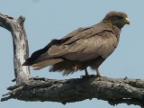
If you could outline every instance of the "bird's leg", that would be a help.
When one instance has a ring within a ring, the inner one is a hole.
[[[97,67],[96,70],[96,75],[97,77],[101,77],[100,73]]]
[[[89,76],[87,69],[85,67],[85,76]]]
[[[84,71],[85,69],[85,75],[82,75],[81,78],[85,78],[89,77],[89,75],[87,69],[85,67]]]

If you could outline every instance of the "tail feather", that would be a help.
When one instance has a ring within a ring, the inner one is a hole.
[[[30,66],[37,63],[47,60],[51,60],[54,59],[47,54],[45,53],[40,55],[39,55],[35,57],[36,56],[33,56],[27,59],[23,64],[23,66]]]
[[[57,59],[51,59],[40,62],[33,64],[32,66],[34,70],[38,70],[47,66],[55,64],[63,61],[63,59],[59,58],[55,58]]]

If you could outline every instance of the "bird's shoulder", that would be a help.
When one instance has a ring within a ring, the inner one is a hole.
[[[108,33],[116,35],[116,36],[120,34],[116,32],[120,32],[118,30],[114,30],[118,28],[116,28],[112,26],[111,26],[104,22],[100,22],[100,23],[87,27],[83,27],[83,28],[81,27],[71,32],[62,38],[60,39],[53,39],[49,44],[48,43],[44,49],[48,49],[52,46],[54,45],[59,46],[70,45],[78,41],[84,40],[85,41],[87,39],[94,37],[98,39],[99,38],[98,36],[106,37]],[[108,36],[110,36],[109,34]]]
[[[60,44],[67,45],[65,44],[70,44],[81,39],[86,39],[90,38],[94,36],[96,36],[105,32],[105,31],[114,33],[113,29],[105,24],[101,23],[97,23],[99,24],[96,24],[92,26],[82,28],[82,27],[77,29],[77,30],[74,31],[68,34],[64,37],[61,39],[60,39],[62,43]]]

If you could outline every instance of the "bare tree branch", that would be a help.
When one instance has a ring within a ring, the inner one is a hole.
[[[58,80],[42,78],[32,78],[28,81],[24,83],[20,86],[16,86],[10,87],[7,89],[12,91],[11,92],[5,95],[3,99],[0,101],[5,101],[11,98],[17,99],[25,101],[47,101],[60,102],[64,104],[68,103],[69,102],[75,102],[82,101],[86,99],[90,99],[95,98],[108,101],[111,105],[114,105],[120,103],[124,103],[138,105],[143,105],[144,93],[144,80],[136,79],[116,79],[112,78],[100,77],[96,78],[95,76],[89,76],[91,77],[72,79],[62,80]]]
[[[102,77],[91,76],[87,77],[79,78],[74,79],[60,80],[41,78],[31,78],[29,70],[30,69],[26,66],[22,66],[22,64],[28,56],[28,46],[27,37],[24,28],[24,22],[25,18],[21,16],[17,20],[12,17],[0,13],[0,26],[6,29],[11,32],[13,40],[14,54],[14,68],[16,83],[16,85],[6,88],[11,91],[10,92],[6,94],[3,95],[3,98],[1,98],[1,101],[6,101],[10,99],[16,99],[26,101],[46,101],[59,102],[65,104],[71,102],[75,102],[82,101],[86,99],[90,99],[95,98],[107,101],[112,105],[122,103],[138,105],[142,107],[144,106],[144,80],[123,78],[118,79]]]
[[[29,68],[27,67],[23,67],[22,64],[28,56],[29,52],[28,51],[28,45],[27,38],[24,28],[24,24],[23,26],[25,19],[25,18],[21,16],[17,19],[14,19],[14,18],[7,15],[5,15],[1,13],[0,14],[0,26],[6,29],[11,32],[13,41],[14,55],[14,68],[16,83],[18,84],[22,83],[27,80],[31,77],[30,75]]]

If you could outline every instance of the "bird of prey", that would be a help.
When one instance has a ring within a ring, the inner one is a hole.
[[[70,33],[64,37],[60,39],[54,39],[47,45],[43,48],[34,52],[31,56],[31,57],[26,60],[23,65],[26,66],[32,66],[34,70],[38,70],[47,66],[51,66],[49,71],[52,72],[58,71],[59,72],[63,72],[63,75],[67,75],[75,72],[79,70],[83,70],[85,71],[85,75],[88,76],[87,67],[92,67],[90,68],[96,70],[96,76],[101,77],[100,73],[98,69],[101,64],[110,56],[117,46],[119,42],[120,34],[121,30],[125,24],[130,24],[130,22],[126,14],[126,13],[121,12],[111,11],[98,23],[92,26],[83,28],[80,28]]]

